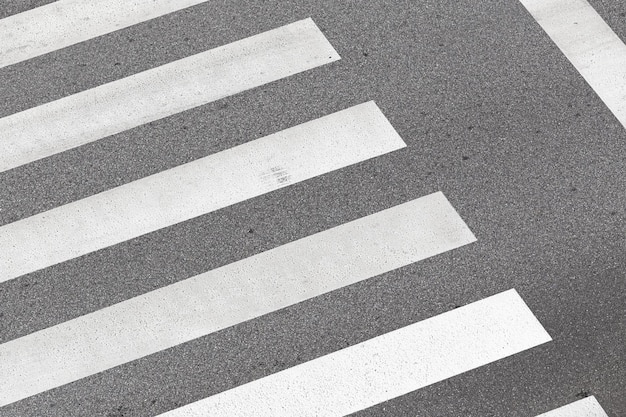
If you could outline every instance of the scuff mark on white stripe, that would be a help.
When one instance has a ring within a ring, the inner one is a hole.
[[[0,147],[2,151],[0,158],[0,172],[83,145],[126,130],[271,82],[338,60],[339,56],[311,19],[306,19],[173,62],[11,115],[0,119]]]
[[[13,64],[81,42],[164,15],[182,9],[205,2],[207,0],[58,0],[52,3],[23,12],[0,20],[0,31],[2,41],[0,45],[0,68]]]
[[[8,280],[190,219],[251,198],[405,147],[405,144],[374,102],[367,102],[206,157],[0,227],[0,282]]]
[[[548,412],[542,414],[536,417],[608,417],[607,415],[593,395]]]
[[[164,417],[245,416],[286,416],[343,416],[372,406],[550,341],[550,337],[514,289],[485,299],[383,335],[199,401],[160,415]]]
[[[441,192],[435,193],[310,236],[159,289],[100,310],[8,342],[0,347],[0,407],[13,402],[237,324],[337,289],[473,242],[475,237]],[[524,334],[524,328],[517,328],[516,334]]]
[[[612,112],[625,128],[626,126],[626,46],[586,0],[519,0],[526,8]]]

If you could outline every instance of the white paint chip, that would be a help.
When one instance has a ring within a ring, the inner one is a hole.
[[[618,119],[626,128],[626,46],[586,0],[520,0],[530,13]]]
[[[5,343],[0,346],[0,405],[5,405],[108,369],[346,286],[473,242],[475,237],[441,192],[435,193],[307,237],[142,295],[66,322]],[[528,327],[515,328],[516,337],[524,339],[532,329]],[[477,346],[477,358],[492,354],[491,348]],[[506,337],[502,340],[510,340],[514,350],[519,348],[517,340]],[[512,348],[503,344],[500,354]],[[522,323],[527,317],[523,315],[515,323]],[[500,319],[501,325],[509,323]]]
[[[536,417],[608,417],[607,415],[596,399],[592,396],[580,400],[556,409],[542,414]]]
[[[342,416],[364,409],[547,342],[552,340],[514,289],[510,290],[372,339],[199,401],[161,415],[162,417],[247,416],[261,417],[296,416],[303,417]]]
[[[339,56],[311,19],[306,19],[297,22],[115,81],[20,112],[0,119],[0,147],[3,151],[0,157],[0,172],[20,166],[189,109],[338,60]]]
[[[0,227],[0,283],[17,277],[190,219],[251,198],[405,147],[405,144],[373,101],[350,108],[144,178],[109,190]]]

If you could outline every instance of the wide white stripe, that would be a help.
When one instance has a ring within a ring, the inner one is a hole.
[[[536,417],[608,417],[607,415],[593,395],[569,404],[538,416]]]
[[[145,21],[194,5],[205,2],[207,0],[58,0],[52,3],[17,14],[0,20],[0,68],[50,52]]]
[[[301,72],[338,60],[339,56],[310,18],[198,54],[33,108],[0,119],[0,147],[2,151],[0,158],[0,171],[7,170],[138,126],[189,109]]]
[[[134,298],[98,311],[0,345],[0,406],[139,358],[322,294],[464,245],[474,241],[475,237],[442,194],[435,193],[316,234]]]
[[[242,145],[200,159],[13,223],[0,227],[0,282],[89,253],[295,183],[404,147],[404,143],[373,101],[362,104]]]
[[[626,46],[590,5],[586,0],[519,0],[527,9],[599,96],[622,124],[626,128]]]
[[[552,340],[514,289],[510,290],[339,351],[163,414],[168,417],[233,416],[341,416],[361,410],[544,343]]]

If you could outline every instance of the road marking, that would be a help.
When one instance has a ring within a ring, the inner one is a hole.
[[[409,202],[310,236],[159,289],[66,322],[5,343],[0,347],[0,407],[22,399],[254,318],[473,242],[475,237],[440,191]],[[516,333],[524,334],[524,329],[516,329]]]
[[[160,415],[164,417],[239,416],[343,416],[375,405],[550,341],[550,337],[514,289],[499,294],[383,335],[199,401]]]
[[[593,395],[551,411],[542,414],[536,417],[608,417],[607,415]]]
[[[78,43],[170,13],[205,2],[207,0],[58,0],[53,3],[32,9],[0,20],[0,33],[2,33],[2,42],[0,46],[0,68],[13,64]]]
[[[172,115],[264,84],[338,60],[339,56],[311,19],[306,19],[291,24],[161,66],[2,118],[0,122],[0,147],[4,150],[0,160],[0,172]]]
[[[625,128],[626,126],[626,46],[601,17],[585,0],[519,0],[526,8],[613,113]]]
[[[254,197],[405,147],[405,144],[374,102],[367,102],[162,172],[0,227],[0,282],[8,280],[184,221]]]

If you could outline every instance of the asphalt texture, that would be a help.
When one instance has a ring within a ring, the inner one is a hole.
[[[0,226],[369,100],[375,101],[407,144],[407,148],[258,197],[115,246],[0,284],[0,342],[5,342],[283,244],[437,191],[442,191],[478,238],[477,242],[4,407],[1,417],[52,416],[152,416],[514,287],[553,338],[551,342],[357,413],[362,416],[533,416],[593,394],[611,417],[626,416],[626,130],[517,0],[401,1],[280,1],[234,0],[205,3],[0,70],[0,117],[311,16],[341,56],[341,60],[0,174]],[[626,6],[618,0],[589,1],[622,39],[626,41]],[[0,2],[1,18],[51,1]]]

